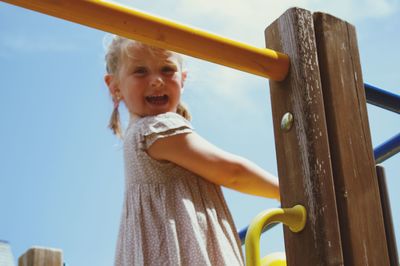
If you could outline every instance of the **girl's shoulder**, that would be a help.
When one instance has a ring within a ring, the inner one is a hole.
[[[142,134],[147,135],[154,133],[158,133],[173,129],[184,127],[188,128],[193,129],[193,127],[191,123],[179,114],[172,112],[166,112],[158,115],[142,117],[137,120],[137,127],[141,132]]]
[[[142,148],[147,149],[158,139],[180,134],[193,132],[194,129],[191,123],[179,114],[172,112],[165,113],[159,114],[158,115],[142,117],[138,119],[134,122],[133,129],[134,134],[142,144]]]

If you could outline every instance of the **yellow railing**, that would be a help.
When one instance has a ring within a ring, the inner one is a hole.
[[[263,228],[269,224],[278,222],[282,222],[283,224],[287,225],[292,232],[300,232],[304,227],[306,223],[306,210],[302,205],[297,205],[291,208],[278,208],[270,209],[260,213],[254,218],[249,227],[246,236],[245,242],[246,264],[248,266],[281,265],[286,265],[285,262],[280,264],[272,262],[265,262],[269,258],[261,260],[260,257],[260,239]]]
[[[283,80],[287,75],[290,63],[287,55],[268,49],[255,47],[201,30],[189,27],[175,22],[138,11],[125,6],[105,1],[61,0],[0,0],[8,3],[74,22],[136,40],[155,46],[163,48],[212,62],[275,80]]]

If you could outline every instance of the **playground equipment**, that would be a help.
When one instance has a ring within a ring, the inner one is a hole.
[[[304,207],[300,205],[297,205],[291,208],[281,209],[282,208],[272,209],[268,210],[261,213],[256,216],[250,225],[248,231],[246,235],[246,265],[252,265],[257,266],[273,264],[275,260],[267,261],[268,258],[264,258],[263,261],[260,258],[260,248],[259,246],[260,238],[263,228],[269,224],[279,222],[281,222],[288,226],[291,231],[295,233],[300,232],[304,227],[306,223],[306,211]]]
[[[19,266],[62,266],[63,264],[63,255],[62,250],[58,249],[43,247],[33,247],[28,250],[19,258],[18,263]]]
[[[161,47],[270,78],[271,101],[281,194],[282,206],[302,205],[306,208],[307,218],[303,231],[296,233],[284,227],[287,265],[399,265],[389,206],[385,189],[380,180],[384,176],[381,170],[376,170],[376,161],[380,162],[400,151],[399,134],[373,152],[366,108],[366,91],[369,102],[398,113],[400,102],[399,97],[379,90],[363,83],[355,31],[354,27],[346,22],[324,13],[312,13],[306,10],[295,8],[290,9],[268,27],[265,32],[268,49],[257,48],[149,15],[118,5],[103,1],[49,0],[36,1],[6,0],[6,2],[131,38],[156,46]],[[265,225],[259,226],[257,230],[259,235]]]

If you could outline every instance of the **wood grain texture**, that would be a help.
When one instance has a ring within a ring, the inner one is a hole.
[[[271,99],[280,186],[282,206],[291,207],[296,204],[301,204],[306,207],[308,216],[305,229],[299,233],[291,233],[288,229],[284,230],[286,252],[288,265],[304,266],[315,265],[343,265],[343,261],[339,227],[332,173],[328,140],[315,40],[312,14],[308,11],[302,9],[294,8],[288,10],[278,19],[266,29],[266,43],[269,48],[288,54],[291,61],[291,65],[288,77],[282,82],[270,81]],[[283,132],[280,127],[281,119],[286,112],[291,112],[294,117],[294,125],[289,132]]]
[[[378,181],[383,213],[385,228],[389,257],[390,262],[390,266],[399,266],[399,258],[397,248],[395,233],[393,222],[389,197],[387,186],[385,171],[383,166],[377,165],[376,169]]]
[[[330,15],[322,13],[314,13],[314,19],[315,31],[318,49],[318,55],[328,130],[335,187],[345,265],[389,265],[387,248],[378,186],[375,169],[375,164],[368,121],[365,95],[355,29],[352,25]]]
[[[63,264],[63,255],[62,250],[58,249],[38,247],[32,247],[22,255],[19,257],[18,264],[20,266],[62,266]]]

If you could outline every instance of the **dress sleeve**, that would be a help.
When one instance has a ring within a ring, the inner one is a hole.
[[[189,133],[193,132],[193,128],[189,121],[188,121],[180,115],[172,112],[168,112],[154,116],[146,117],[142,122],[144,123],[141,125],[142,139],[142,149],[147,150],[153,143],[159,139],[179,134]]]

